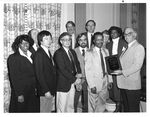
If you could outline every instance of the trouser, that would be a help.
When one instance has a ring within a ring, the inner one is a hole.
[[[109,95],[110,99],[112,99],[116,104],[116,111],[114,112],[118,112],[122,111],[123,106],[122,108],[123,104],[122,106],[122,99],[121,95],[120,90],[117,85],[117,77],[114,75],[112,75],[113,81],[113,86],[111,90],[109,90]]]
[[[73,114],[74,110],[74,99],[75,91],[74,84],[72,84],[70,90],[67,92],[57,92],[57,97],[56,95],[57,98],[56,103],[57,107],[56,105],[57,111],[58,113],[65,112],[70,112],[71,113],[72,112]]]
[[[74,106],[75,112],[77,112],[77,108],[79,100],[80,95],[81,96],[82,110],[82,112],[88,112],[88,93],[87,86],[87,82],[85,81],[82,85],[82,90],[81,91],[77,91],[76,89],[75,93],[74,102]]]
[[[140,106],[139,108],[140,102],[140,90],[131,90],[121,89],[121,93],[123,101],[124,108],[124,112],[139,112],[140,110]]]

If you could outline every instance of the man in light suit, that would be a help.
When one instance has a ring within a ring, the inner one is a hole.
[[[108,96],[107,86],[111,81],[112,83],[112,78],[107,73],[105,59],[103,59],[107,56],[109,56],[108,50],[104,48],[102,48],[103,42],[103,36],[101,32],[95,32],[93,38],[94,36],[94,39],[95,47],[88,51],[87,52],[85,56],[85,69],[86,77],[88,85],[88,111],[91,112],[103,112],[105,109],[105,105],[106,99],[110,98]]]
[[[125,49],[127,46],[127,42],[123,39],[122,30],[120,27],[113,26],[109,28],[110,40],[112,40],[108,43],[107,43],[106,47],[109,51],[109,55],[116,55],[116,54],[120,57],[121,54],[124,49],[125,51]],[[115,112],[122,111],[121,98],[120,91],[118,87],[117,80],[115,79],[117,79],[116,75],[112,75],[113,79],[112,89],[109,90],[109,95],[112,100],[116,102],[117,106],[116,110],[115,111]]]
[[[123,98],[124,110],[126,112],[139,112],[140,96],[141,82],[141,78],[140,73],[144,58],[145,54],[145,51],[143,46],[137,42],[136,37],[137,39],[137,33],[131,28],[126,28],[124,33],[125,39],[128,43],[128,48],[121,54],[120,58],[121,66],[122,66],[122,70],[118,70],[114,72],[117,74],[118,74],[118,76],[117,80],[118,86],[121,90],[121,94]]]
[[[93,37],[96,25],[96,22],[93,20],[88,20],[85,25],[86,32],[85,32],[87,39],[87,46],[89,49],[93,47],[94,43],[93,42]]]
[[[82,33],[80,34],[79,34],[77,38],[79,45],[79,47],[75,48],[75,51],[77,55],[78,59],[79,60],[82,74],[82,79],[81,83],[82,87],[82,90],[78,91],[76,88],[75,94],[75,98],[74,102],[75,112],[77,112],[77,107],[79,99],[80,95],[81,96],[82,108],[82,112],[88,112],[88,96],[87,83],[85,73],[85,64],[84,60],[85,54],[87,50],[87,38],[85,34],[86,33]]]
[[[57,97],[56,101],[57,105],[57,112],[74,112],[74,104],[75,86],[79,84],[80,84],[81,80],[81,73],[80,64],[78,60],[77,56],[74,50],[72,49],[70,49],[71,39],[71,37],[69,33],[65,32],[59,36],[59,40],[60,47],[54,54],[54,60],[56,65],[57,75]]]

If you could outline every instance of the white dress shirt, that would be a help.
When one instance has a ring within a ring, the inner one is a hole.
[[[48,53],[49,49],[42,45],[41,46],[48,56],[50,57],[49,52]]]
[[[128,44],[128,48],[131,47],[134,42],[136,42],[136,40],[133,41]]]
[[[76,44],[75,38],[75,34],[72,34],[71,39],[72,37],[72,49],[76,48],[75,47],[75,42]]]
[[[91,45],[91,38],[92,40],[91,35],[95,34],[93,33],[88,33],[90,32],[87,33],[88,39],[88,44],[90,49]]]
[[[84,50],[86,54],[87,48],[87,47],[84,48],[80,47],[79,45],[79,49],[82,55],[83,51],[81,50],[85,49]]]
[[[112,55],[118,54],[118,49],[119,37],[115,39],[112,39],[113,43],[112,51]]]

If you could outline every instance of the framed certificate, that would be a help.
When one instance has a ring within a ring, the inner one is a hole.
[[[105,57],[106,65],[108,74],[112,74],[115,70],[121,70],[122,68],[120,63],[119,56],[117,55],[113,55]]]

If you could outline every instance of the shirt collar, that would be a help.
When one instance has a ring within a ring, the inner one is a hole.
[[[132,46],[135,41],[136,43],[136,40],[134,40],[128,44],[128,48]]]
[[[33,54],[28,50],[27,49],[27,54],[26,56],[20,48],[19,49],[20,56],[21,55],[25,57],[29,57]]]
[[[68,55],[68,51],[69,49],[63,46],[64,49],[67,53]]]
[[[119,40],[119,36],[118,38],[112,39],[113,42],[118,42]]]
[[[43,48],[45,52],[48,52],[48,48],[44,47],[46,46],[41,45],[42,49]]]

